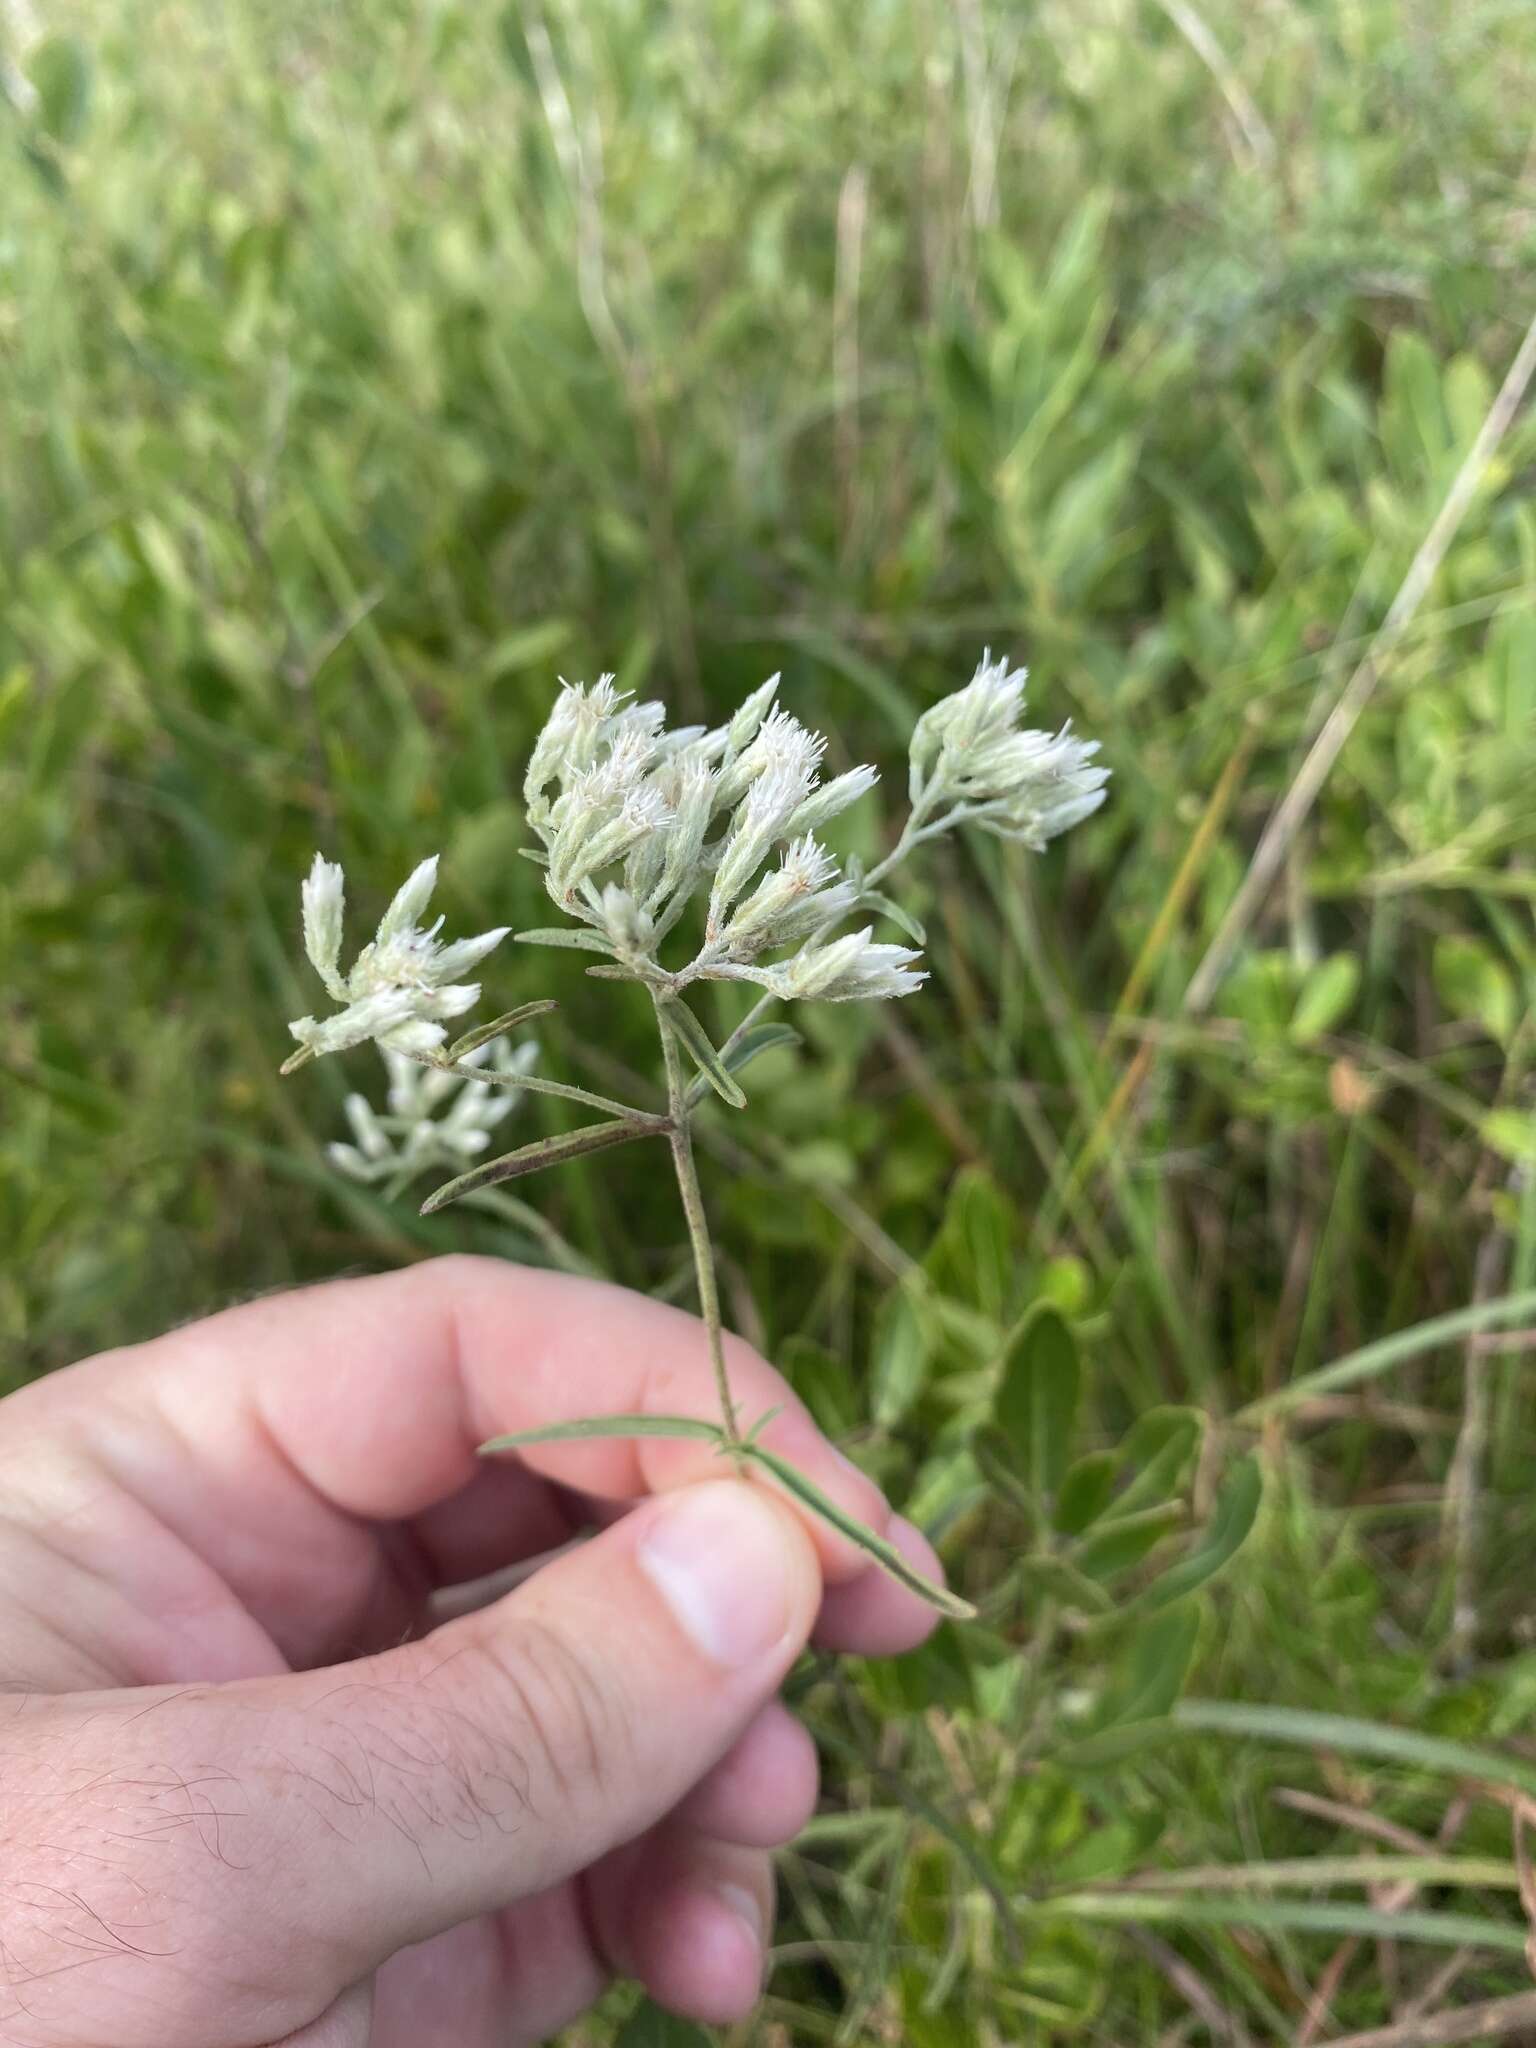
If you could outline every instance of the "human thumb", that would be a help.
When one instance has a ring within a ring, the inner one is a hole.
[[[727,1478],[657,1496],[493,1605],[387,1653],[317,1672],[203,1688],[87,1696],[51,1702],[50,1715],[81,1713],[70,1767],[88,1773],[102,1741],[114,1783],[185,1789],[185,1826],[125,1826],[120,1801],[103,1802],[101,1827],[111,1846],[113,1900],[84,1901],[93,1914],[133,1901],[134,1955],[97,1961],[94,1973],[122,1971],[133,2000],[118,2006],[121,2048],[139,2048],[130,2014],[145,2015],[144,2043],[166,2048],[165,2004],[146,1994],[146,1957],[164,1951],[183,2011],[188,1984],[205,1987],[222,2041],[248,2020],[262,2040],[302,2027],[396,1950],[554,1884],[654,1824],[723,1756],[783,1678],[814,1624],[822,1587],[811,1541],[789,1508],[759,1485]],[[100,1974],[93,1994],[112,1996]]]

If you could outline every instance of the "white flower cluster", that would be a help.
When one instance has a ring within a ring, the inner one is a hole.
[[[1010,670],[1006,657],[993,661],[987,649],[972,681],[922,714],[914,731],[910,752],[910,797],[916,819],[949,807],[952,822],[973,822],[994,833],[1019,840],[1035,851],[1101,806],[1110,771],[1091,765],[1099,746],[1073,738],[1069,726],[1057,734],[1018,730],[1027,670]]]
[[[323,1021],[303,1016],[288,1027],[301,1048],[288,1065],[372,1040],[404,1054],[430,1052],[445,1041],[444,1022],[465,1013],[479,1000],[480,984],[457,982],[507,936],[509,926],[447,945],[438,943],[441,917],[428,929],[420,925],[435,887],[438,863],[435,856],[421,863],[396,894],[370,942],[344,977],[339,966],[344,914],[343,868],[317,855],[301,890],[304,947],[330,996],[345,1007]]]
[[[344,1107],[354,1142],[334,1142],[327,1147],[328,1158],[349,1178],[369,1184],[387,1181],[395,1194],[429,1167],[461,1172],[490,1145],[491,1133],[523,1099],[523,1090],[425,1066],[384,1047],[388,1084],[385,1111],[377,1112],[363,1094],[348,1094]],[[504,1038],[474,1049],[458,1062],[459,1068],[482,1068],[511,1080],[526,1075],[537,1061],[538,1046],[530,1040],[513,1050]]]
[[[779,677],[769,678],[721,727],[668,729],[662,704],[629,702],[607,674],[592,686],[565,683],[533,748],[523,790],[550,897],[577,925],[522,937],[609,954],[621,969],[672,995],[699,979],[747,981],[782,999],[841,1001],[904,997],[926,978],[913,949],[874,941],[872,923],[838,937],[834,930],[859,912],[900,915],[873,886],[919,842],[968,822],[1037,849],[1100,806],[1109,772],[1092,764],[1097,748],[1070,735],[1020,730],[1025,674],[986,654],[970,683],[922,714],[911,741],[911,814],[892,853],[867,876],[843,873],[815,836],[879,779],[869,765],[821,781],[825,740],[775,704]],[[478,1001],[479,984],[458,981],[507,935],[507,927],[447,945],[421,923],[436,881],[437,859],[423,862],[396,895],[375,935],[342,976],[343,870],[318,855],[302,890],[304,946],[339,1012],[289,1026],[300,1047],[287,1066],[369,1040],[416,1060],[434,1055],[447,1036],[443,1025]],[[703,898],[703,937],[691,961],[671,971],[660,966],[659,948],[694,900]],[[358,1157],[382,1159],[359,1134]]]
[[[707,896],[703,947],[669,980],[734,979],[757,982],[776,995],[837,1001],[906,995],[923,980],[909,949],[873,943],[871,928],[827,946],[822,936],[858,906],[858,891],[814,837],[817,831],[874,786],[877,771],[861,765],[823,784],[818,771],[827,742],[774,703],[779,677],[760,686],[725,726],[667,731],[661,704],[627,705],[606,674],[593,687],[565,684],[532,755],[524,789],[529,821],[543,844],[548,892],[561,909],[588,927],[601,948],[638,971],[655,965],[656,949],[698,893]],[[762,956],[794,946],[794,958],[766,964]]]

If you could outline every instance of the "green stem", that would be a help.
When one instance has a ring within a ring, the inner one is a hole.
[[[675,1033],[667,1020],[664,999],[653,990],[653,999],[664,1055],[671,1127],[669,1141],[693,1256],[701,1316],[705,1324],[727,1447],[734,1451],[740,1448],[743,1439],[726,1367],[718,1291],[712,1247],[692,1147],[689,1089]]]

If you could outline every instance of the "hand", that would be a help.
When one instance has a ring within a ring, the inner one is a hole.
[[[505,2048],[541,2040],[588,2006],[614,1972],[638,1976],[662,2002],[706,2020],[739,2017],[756,1999],[773,1899],[768,1851],[800,1828],[816,1796],[811,1741],[773,1694],[807,1638],[868,1655],[906,1649],[927,1632],[927,1611],[764,1486],[727,1476],[707,1444],[652,1439],[543,1446],[517,1461],[477,1461],[474,1446],[495,1433],[606,1412],[714,1412],[703,1332],[690,1317],[613,1288],[456,1257],[259,1302],[52,1376],[0,1403],[0,2043],[28,2048]],[[764,1438],[934,1575],[932,1551],[825,1441],[771,1367],[735,1344],[730,1369],[745,1420],[784,1403]],[[604,1525],[492,1602],[440,1623],[444,1591],[557,1549],[594,1522]]]

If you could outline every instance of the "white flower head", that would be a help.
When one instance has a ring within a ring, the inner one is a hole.
[[[730,961],[745,961],[767,950],[798,943],[812,933],[843,918],[853,907],[858,897],[853,885],[841,879],[834,859],[808,833],[784,850],[778,869],[769,871],[726,923],[718,941]]]
[[[914,966],[921,956],[909,948],[874,942],[872,927],[868,927],[821,945],[809,944],[788,961],[752,975],[773,993],[787,999],[837,1001],[899,998],[915,991],[928,976]]]
[[[1010,668],[1006,658],[993,661],[988,650],[970,683],[934,705],[917,722],[910,748],[910,789],[913,806],[928,812],[950,805],[991,833],[1020,840],[1034,851],[1099,807],[1110,774],[1092,763],[1098,745],[1077,740],[1066,727],[1059,733],[1019,729],[1027,670]]]
[[[607,729],[627,694],[616,691],[614,675],[603,674],[595,685],[573,684],[561,679],[561,691],[532,751],[525,776],[524,797],[531,817],[545,813],[545,792],[552,781],[564,788],[574,776],[591,766]]]
[[[775,845],[786,836],[812,786],[814,772],[802,750],[795,749],[761,769],[738,804],[720,852],[710,896],[709,928],[712,935],[725,911],[747,887]]]
[[[289,1027],[300,1048],[287,1065],[371,1040],[403,1052],[427,1052],[444,1042],[444,1022],[467,1011],[479,999],[479,984],[456,982],[455,977],[469,971],[507,935],[508,926],[445,946],[437,941],[441,918],[428,930],[420,925],[436,883],[437,857],[422,862],[394,897],[375,934],[344,978],[339,968],[344,892],[342,869],[317,857],[301,892],[306,950],[332,997],[345,1007],[328,1019],[298,1018]]]

